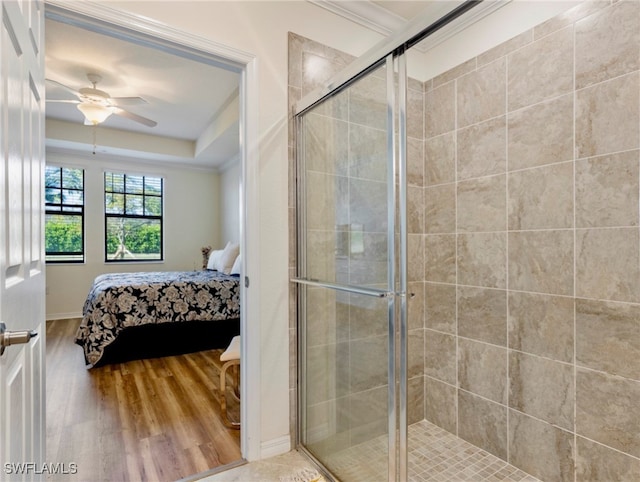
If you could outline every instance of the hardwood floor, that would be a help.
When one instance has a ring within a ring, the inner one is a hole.
[[[239,430],[226,429],[219,414],[218,385],[219,349],[184,355],[128,362],[91,369],[86,369],[81,348],[72,341],[80,319],[47,321],[47,462],[77,465],[77,475],[50,476],[49,480],[103,481],[173,481],[241,459]],[[237,415],[239,406],[233,404],[233,397],[229,397],[231,415]]]

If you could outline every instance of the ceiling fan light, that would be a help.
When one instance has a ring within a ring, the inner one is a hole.
[[[77,105],[77,107],[83,114],[88,121],[95,125],[103,122],[112,114],[112,110],[108,107],[98,104],[84,102]]]

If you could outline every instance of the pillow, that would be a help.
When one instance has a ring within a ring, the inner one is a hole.
[[[212,250],[209,256],[206,268],[208,270],[216,270],[215,265],[217,264],[218,260],[223,252],[223,250]]]
[[[217,261],[214,267],[217,271],[229,274],[237,257],[239,253],[239,245],[228,242],[220,256]]]
[[[240,275],[241,273],[242,266],[241,259],[241,254],[238,254],[238,255],[231,269],[230,274],[235,275]]]

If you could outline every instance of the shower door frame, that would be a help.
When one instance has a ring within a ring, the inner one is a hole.
[[[407,295],[407,233],[406,200],[407,87],[406,50],[447,26],[453,25],[451,36],[467,25],[501,7],[510,1],[486,2],[479,0],[459,0],[429,11],[408,23],[404,29],[381,42],[319,88],[298,102],[294,111],[297,142],[297,222],[298,276],[290,281],[299,286],[314,286],[372,296],[386,297],[389,301],[388,416],[388,481],[408,481],[407,462],[407,434],[408,428],[407,405],[408,336]],[[305,268],[305,236],[304,181],[300,157],[303,151],[301,142],[302,118],[309,110],[385,63],[387,68],[387,145],[389,214],[388,233],[388,290],[379,290],[353,287],[307,279]],[[305,342],[305,323],[299,323],[307,307],[303,289],[298,289],[298,364],[296,444],[304,453],[321,466],[320,462],[301,445],[302,435],[301,411],[306,402],[300,381],[304,378]],[[396,73],[398,79],[396,104]],[[396,233],[400,238],[396,244]]]
[[[387,380],[388,386],[387,402],[388,458],[388,481],[406,480],[407,396],[407,305],[406,301],[407,273],[406,253],[407,239],[406,201],[406,139],[406,82],[399,81],[397,94],[398,108],[396,108],[395,73],[402,79],[406,63],[404,57],[392,52],[311,105],[296,113],[295,122],[297,137],[297,204],[298,276],[291,281],[303,287],[309,286],[371,297],[386,298],[388,305],[388,340]],[[304,157],[303,118],[306,113],[330,96],[348,88],[384,64],[386,68],[386,123],[387,127],[386,144],[387,178],[387,288],[379,289],[319,281],[306,276],[306,201],[304,163],[299,160]],[[301,409],[306,406],[306,394],[300,387],[306,371],[306,293],[305,289],[298,289],[298,387],[297,446],[318,464],[323,465],[301,444],[303,427]],[[398,135],[394,134],[397,120]]]

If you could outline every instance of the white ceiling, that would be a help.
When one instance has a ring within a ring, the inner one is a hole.
[[[425,1],[427,0],[414,0],[408,1],[400,0],[396,1],[392,0],[388,1],[374,1],[370,3],[378,4],[377,5],[402,18],[407,21],[418,15],[427,8],[429,3],[433,3],[433,0]]]
[[[157,126],[149,127],[113,114],[95,129],[83,124],[84,119],[75,104],[46,102],[48,150],[89,153],[93,150],[93,136],[95,132],[97,153],[114,156],[141,158],[151,161],[174,162],[209,168],[216,168],[238,157],[238,74],[215,66],[184,58],[159,50],[107,36],[57,21],[46,19],[46,77],[76,90],[91,86],[86,74],[93,73],[103,77],[96,87],[114,97],[143,97],[148,103],[123,107],[133,113],[157,121]],[[322,8],[346,8],[339,14],[386,35],[419,14],[431,1],[338,1],[308,0]],[[47,83],[46,98],[72,100],[77,98],[66,89]],[[355,7],[358,13],[355,19],[351,13]]]
[[[116,153],[121,156],[145,157],[149,160],[164,160],[189,163],[205,167],[215,167],[237,156],[239,143],[237,102],[239,74],[215,66],[184,58],[159,50],[107,36],[47,18],[45,27],[46,37],[46,78],[59,82],[75,90],[91,86],[86,74],[91,73],[99,74],[103,79],[96,86],[113,97],[143,97],[148,103],[122,107],[133,113],[156,121],[158,126],[150,127],[116,115],[112,115],[96,129],[98,150],[103,153]],[[46,118],[62,122],[48,122],[54,126],[66,126],[65,129],[47,129],[48,145],[63,149],[84,150],[92,149],[92,127],[83,125],[84,118],[75,104],[46,102]],[[168,156],[141,152],[137,149],[123,149],[113,145],[101,145],[100,139],[116,139],[111,130],[125,131],[144,135],[147,144],[149,135],[167,138],[183,148]],[[46,82],[46,99],[78,100],[72,93],[52,83]],[[224,116],[225,125],[219,126],[220,116],[227,109],[236,111]],[[186,140],[192,145],[191,153],[183,153]],[[68,139],[58,139],[68,131]],[[78,142],[85,135],[87,143]],[[49,132],[57,134],[54,140]]]

